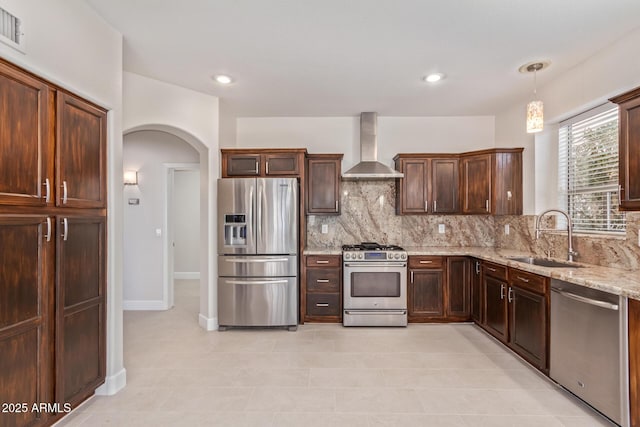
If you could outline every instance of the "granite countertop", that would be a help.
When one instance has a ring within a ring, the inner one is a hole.
[[[531,254],[518,251],[497,249],[490,247],[448,247],[426,246],[410,246],[405,248],[409,255],[469,256],[516,268],[544,276],[558,279],[607,292],[640,300],[640,270],[627,270],[580,263],[575,263],[582,268],[562,267],[556,267],[552,268],[533,265],[512,260],[508,257],[525,256],[531,256]],[[310,247],[303,250],[303,255],[342,255],[342,248],[318,248]]]

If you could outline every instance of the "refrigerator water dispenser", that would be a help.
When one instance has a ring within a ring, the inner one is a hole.
[[[238,247],[244,247],[247,243],[246,235],[247,227],[245,214],[228,214],[224,216],[224,242],[225,246]]]

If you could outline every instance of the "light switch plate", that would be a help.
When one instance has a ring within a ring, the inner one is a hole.
[[[323,234],[327,234],[328,232],[328,224],[322,224],[321,227],[321,233]]]
[[[156,227],[155,232],[156,237],[161,237],[162,235],[162,229],[158,228],[157,229]]]
[[[440,234],[444,234],[445,232],[445,224],[439,224],[438,227],[438,231]]]
[[[504,233],[505,235],[509,235],[510,233],[510,226],[509,224],[505,224],[504,229]]]

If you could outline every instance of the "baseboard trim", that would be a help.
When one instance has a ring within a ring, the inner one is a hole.
[[[213,331],[218,329],[218,322],[217,317],[209,318],[203,315],[204,314],[199,314],[199,326],[208,331]]]
[[[114,375],[105,378],[105,383],[100,386],[95,392],[96,395],[110,396],[115,394],[126,386],[126,369],[122,368],[119,372]]]
[[[139,310],[144,311],[152,311],[167,310],[168,308],[163,300],[123,300],[123,310],[128,311],[135,311]]]
[[[174,272],[174,279],[183,280],[199,280],[200,278],[200,272]]]

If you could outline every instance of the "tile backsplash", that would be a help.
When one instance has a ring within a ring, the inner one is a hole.
[[[366,181],[342,181],[341,216],[311,216],[307,225],[307,246],[319,248],[338,248],[343,244],[350,244],[368,241],[406,246],[479,246],[511,249],[543,256],[549,251],[554,258],[566,257],[566,233],[543,233],[539,240],[535,239],[535,215],[513,216],[464,215],[414,215],[400,216],[395,214],[396,193],[394,180]],[[626,269],[640,269],[640,249],[638,245],[638,230],[640,226],[640,213],[627,213],[627,235],[617,237],[605,236],[574,235],[574,245],[578,255],[575,261]],[[327,225],[328,233],[321,234],[322,225]],[[439,233],[439,224],[444,224],[445,233]],[[511,230],[508,236],[504,231],[506,223]],[[554,220],[550,217],[545,224],[546,229]]]

